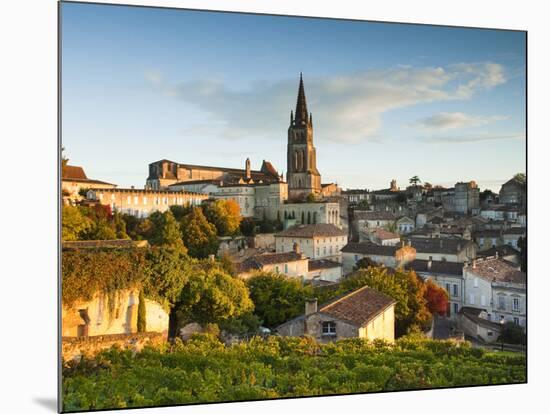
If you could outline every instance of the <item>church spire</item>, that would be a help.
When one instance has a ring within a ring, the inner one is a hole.
[[[308,123],[308,113],[304,88],[302,73],[300,73],[300,79],[299,88],[296,107],[295,116],[295,124],[298,126]]]

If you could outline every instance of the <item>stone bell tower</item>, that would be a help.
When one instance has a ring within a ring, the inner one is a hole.
[[[302,74],[300,74],[300,80],[295,115],[291,110],[290,121],[290,125],[288,129],[287,160],[287,179],[289,195],[289,200],[301,200],[306,198],[310,194],[319,195],[321,192],[321,177],[316,166],[316,150],[313,144],[313,134],[312,117],[311,113],[308,114]]]

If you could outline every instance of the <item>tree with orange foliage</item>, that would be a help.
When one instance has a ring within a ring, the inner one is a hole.
[[[206,217],[210,223],[214,224],[217,230],[218,236],[229,236],[235,234],[239,229],[242,218],[239,204],[235,201],[231,199],[220,199],[204,205],[203,209]]]
[[[448,295],[445,289],[442,288],[435,283],[430,279],[425,282],[424,291],[424,297],[426,300],[428,308],[432,314],[438,314],[442,316],[446,314],[448,307]]]

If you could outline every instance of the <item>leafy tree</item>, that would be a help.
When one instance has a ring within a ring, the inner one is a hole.
[[[212,254],[216,254],[218,247],[218,242],[217,238],[216,227],[208,221],[199,207],[194,207],[191,212],[184,217],[181,223],[181,232],[184,243],[188,250],[190,256],[198,258],[205,258]]]
[[[170,210],[178,222],[181,222],[184,216],[190,213],[192,209],[192,205],[184,205],[186,206],[178,205],[172,205],[174,206],[170,206]]]
[[[116,238],[121,239],[126,239],[130,238],[127,233],[126,228],[126,223],[121,214],[116,212],[113,215],[113,220],[116,234]]]
[[[413,186],[417,186],[419,182],[421,182],[420,178],[416,175],[415,175],[409,179],[409,181]]]
[[[388,222],[388,223],[385,227],[386,230],[390,232],[395,233],[397,232],[397,225],[395,221],[391,221],[393,222]]]
[[[231,199],[220,199],[215,201],[205,204],[203,208],[205,215],[209,222],[215,225],[218,235],[223,236],[227,236],[235,234],[239,230],[239,226],[242,219],[240,212],[240,208],[238,203]]]
[[[360,269],[379,266],[380,264],[376,262],[369,257],[364,257],[359,260],[356,263],[354,267],[355,271]]]
[[[519,182],[523,184],[526,184],[526,174],[524,173],[516,173],[513,178]]]
[[[146,332],[146,305],[145,298],[143,292],[143,290],[140,290],[139,295],[138,313],[137,316],[137,328],[138,332]]]
[[[180,295],[183,288],[188,282],[190,273],[193,269],[191,260],[184,254],[183,250],[163,246],[155,247],[150,248],[147,254],[147,266],[146,270],[147,278],[144,285],[144,293],[150,297],[171,308],[175,307],[180,300]]]
[[[360,210],[368,210],[369,208],[369,203],[367,199],[364,199],[360,201],[359,202],[357,205],[357,209]]]
[[[141,235],[138,230],[139,225],[144,221],[144,219],[140,219],[135,216],[128,214],[122,214],[118,213],[124,222],[126,232],[129,238],[133,240],[140,240],[144,238]]]
[[[195,266],[189,277],[188,283],[182,288],[178,309],[186,320],[201,323],[215,323],[239,316],[247,312],[252,311],[254,307],[245,284],[242,280],[234,278],[219,268],[205,268],[201,266]]]
[[[404,192],[400,192],[397,194],[396,201],[399,203],[405,203],[407,201],[407,197],[405,193]]]
[[[235,264],[231,259],[231,257],[227,254],[223,254],[223,255],[219,260],[221,268],[226,272],[232,276],[237,276],[237,270]]]
[[[366,285],[393,298],[397,302],[395,311],[396,323],[396,332],[398,336],[403,335],[412,330],[417,329],[424,329],[431,322],[431,315],[427,307],[427,303],[424,297],[424,286],[422,281],[414,272],[401,269],[393,270],[383,267],[367,267],[359,270],[343,280],[340,285],[340,292],[343,293],[358,289]]]
[[[250,296],[255,306],[255,313],[263,322],[267,327],[273,328],[286,321],[303,313],[305,305],[306,298],[313,297],[313,289],[309,286],[303,286],[299,280],[279,274],[264,272],[259,272],[247,280],[247,285],[250,292]]]
[[[448,295],[445,289],[442,288],[435,283],[430,279],[425,282],[424,297],[426,300],[429,311],[433,314],[438,314],[442,316],[446,314],[448,306]]]
[[[261,321],[258,316],[251,312],[248,312],[243,314],[238,317],[228,319],[220,322],[219,327],[224,331],[230,334],[241,335],[253,335],[257,333],[261,325]]]
[[[137,226],[135,229],[135,236],[137,240],[143,239],[150,240],[153,238],[157,230],[155,225],[153,221],[148,218],[138,221]]]
[[[266,219],[263,219],[259,224],[259,229],[260,233],[271,233],[275,232],[275,226],[273,222]]]
[[[512,322],[508,322],[504,324],[501,334],[498,339],[498,342],[513,344],[520,344],[525,345],[527,340],[526,335],[522,327]]]
[[[240,229],[241,233],[245,236],[252,237],[256,235],[256,222],[251,218],[243,218],[243,219],[240,224]]]
[[[491,197],[495,195],[490,189],[486,189],[482,192],[481,192],[479,196],[480,200],[480,201],[484,201]]]
[[[185,251],[185,247],[181,236],[180,225],[176,220],[170,210],[168,210],[163,213],[152,215],[155,225],[155,229],[153,236],[150,240],[151,244],[159,246],[166,246],[175,249]]]
[[[102,218],[94,222],[92,228],[85,233],[85,238],[89,240],[110,240],[117,239],[117,235],[111,223],[106,219]]]
[[[430,190],[434,187],[433,186],[432,184],[428,182],[424,182],[424,188],[428,190]]]
[[[67,205],[63,205],[62,210],[62,241],[72,241],[79,240],[85,232],[91,228],[93,224],[92,220],[83,214],[82,213],[79,207]]]

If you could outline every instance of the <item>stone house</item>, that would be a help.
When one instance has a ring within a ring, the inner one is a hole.
[[[300,250],[298,244],[295,244],[293,251],[288,252],[259,254],[252,256],[237,264],[237,273],[240,278],[246,279],[256,272],[261,271],[277,273],[281,273],[290,277],[307,277],[308,273],[308,259]]]
[[[368,240],[376,244],[384,246],[389,246],[396,245],[400,244],[401,240],[399,234],[393,233],[382,228],[376,228],[368,231]],[[360,236],[360,241],[364,241],[361,238]]]
[[[526,237],[526,228],[522,227],[513,227],[503,230],[502,235],[502,239],[504,244],[511,246],[517,249],[518,247],[518,239]]]
[[[358,204],[363,201],[370,202],[372,197],[370,192],[365,189],[350,189],[344,190],[341,194],[343,199],[345,199],[349,205],[354,206]]]
[[[181,191],[155,190],[149,190],[129,188],[96,188],[90,189],[87,193],[87,199],[99,202],[101,204],[110,206],[113,212],[118,212],[127,214],[142,218],[147,217],[152,213],[156,211],[165,212],[172,206],[200,205],[203,201],[208,199],[208,195]]]
[[[518,205],[524,207],[526,206],[526,194],[527,188],[526,184],[520,181],[515,178],[513,178],[508,181],[502,185],[499,194],[499,199],[500,203]]]
[[[488,319],[488,315],[485,310],[466,306],[461,308],[458,317],[458,324],[465,335],[469,336],[476,339],[481,340],[486,343],[492,343],[496,341],[500,335],[502,328],[500,323],[494,322]]]
[[[464,296],[464,305],[485,310],[487,314],[487,319],[494,322],[509,321],[525,327],[526,315],[526,274],[520,270],[519,266],[497,257],[488,257],[474,260],[465,266],[463,270],[465,291]]]
[[[356,229],[359,233],[368,229],[383,227],[387,228],[389,226],[394,224],[397,218],[393,212],[389,211],[372,211],[354,210],[354,220],[356,224]]]
[[[483,251],[503,245],[504,243],[502,236],[502,231],[498,229],[487,229],[474,232],[473,237],[475,241],[479,247],[479,251]]]
[[[520,251],[513,247],[504,243],[503,245],[497,246],[492,248],[478,253],[478,257],[499,257],[509,262],[516,264],[520,264]]]
[[[417,228],[421,228],[427,224],[430,221],[434,220],[436,217],[443,218],[444,212],[443,208],[439,207],[435,207],[433,208],[426,208],[420,209],[416,212],[415,223]]]
[[[385,266],[396,268],[402,266],[416,259],[416,250],[410,246],[403,245],[397,246],[382,246],[369,242],[360,242],[358,243],[348,243],[342,250],[342,259],[344,275],[351,273],[357,262],[363,258],[368,258],[377,263]]]
[[[102,181],[88,178],[81,166],[72,166],[68,165],[63,168],[61,183],[64,202],[72,204],[85,198],[79,194],[80,190],[85,190],[99,188],[115,188],[116,185]]]
[[[412,232],[415,228],[415,222],[412,218],[405,216],[403,216],[396,221],[396,225],[398,233],[401,234],[406,234]]]
[[[276,332],[282,336],[295,336],[310,335],[320,342],[329,342],[345,338],[361,338],[369,340],[382,339],[393,343],[395,336],[395,309],[396,301],[389,297],[366,286],[347,294],[346,294],[318,307],[316,300],[306,302],[305,314],[284,323],[276,328]]]
[[[299,247],[300,251],[307,257],[311,259],[318,259],[323,258],[341,262],[341,249],[347,244],[348,236],[347,232],[339,228],[335,224],[320,223],[318,224],[294,226],[275,234],[276,253],[281,253],[293,251],[296,243]]]
[[[416,258],[423,260],[446,261],[462,263],[475,258],[477,253],[477,246],[472,241],[459,238],[437,238],[411,237],[406,240],[416,251]]]
[[[413,270],[424,279],[431,279],[439,286],[447,291],[449,298],[446,317],[456,320],[463,303],[463,293],[464,289],[463,274],[463,264],[455,262],[428,260],[421,260],[417,259],[409,263],[405,268]]]
[[[167,187],[172,191],[182,191],[195,192],[206,194],[213,199],[231,199],[239,204],[241,215],[248,218],[275,220],[277,219],[281,220],[280,208],[284,202],[288,197],[288,187],[286,183],[281,181],[273,182],[253,181],[253,179],[240,178],[236,180],[207,180],[185,181],[173,184]]]
[[[308,269],[307,280],[319,281],[339,282],[343,275],[343,268],[342,263],[336,262],[331,260],[323,259],[319,259],[315,260],[309,260],[308,265]]]

